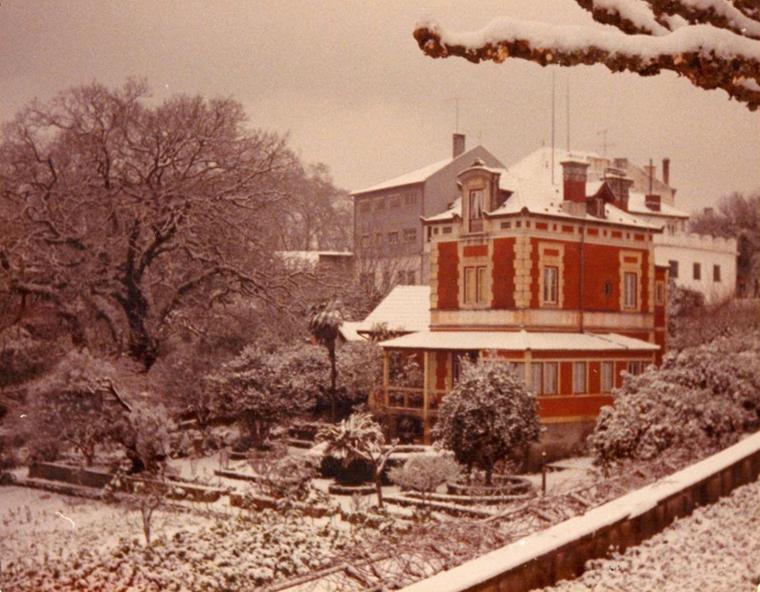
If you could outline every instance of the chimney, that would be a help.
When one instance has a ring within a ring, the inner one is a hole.
[[[586,188],[588,163],[575,160],[567,160],[561,162],[563,173],[563,201],[568,202],[585,203],[586,199]]]
[[[647,177],[647,186],[649,187],[651,186],[650,179],[653,180],[656,178],[656,165],[650,165],[652,164],[644,166],[645,173]]]
[[[626,176],[622,171],[614,168],[607,168],[604,174],[603,181],[609,188],[613,194],[614,198],[614,205],[624,211],[628,211],[628,207],[629,191],[633,181]]]
[[[628,159],[623,157],[618,157],[613,159],[613,165],[614,167],[622,170],[626,170],[628,167]]]
[[[661,196],[656,194],[647,194],[645,197],[645,204],[647,208],[653,211],[657,211],[657,212],[661,211]]]
[[[670,158],[663,158],[662,165],[662,180],[665,185],[669,186],[669,178]]]
[[[465,152],[465,140],[466,138],[464,134],[454,133],[452,137],[452,158],[456,158]]]

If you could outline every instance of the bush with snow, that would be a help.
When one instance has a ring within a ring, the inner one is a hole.
[[[627,458],[652,459],[671,446],[703,451],[723,446],[735,440],[742,431],[756,429],[760,419],[760,337],[748,334],[727,338],[720,338],[708,344],[667,355],[660,368],[650,367],[639,376],[626,376],[623,387],[614,392],[614,406],[603,408],[588,442],[597,461],[604,465]]]
[[[389,479],[401,487],[419,492],[422,496],[423,504],[427,503],[429,494],[434,493],[438,487],[450,481],[455,481],[461,473],[461,466],[448,455],[416,454],[409,457],[403,466],[392,468],[389,472]]]
[[[464,360],[459,381],[452,391],[444,398],[439,410],[438,419],[432,433],[434,439],[445,448],[453,451],[457,461],[467,467],[468,472],[475,468],[485,471],[486,483],[491,485],[494,466],[498,461],[508,458],[518,459],[523,455],[527,445],[538,439],[540,429],[535,396],[527,391],[523,383],[515,377],[506,363],[494,359],[482,358],[475,362]]]

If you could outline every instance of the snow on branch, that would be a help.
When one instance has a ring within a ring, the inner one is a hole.
[[[760,80],[760,41],[753,37],[760,29],[760,24],[724,0],[646,0],[577,0],[580,5],[590,11],[595,20],[616,28],[567,26],[503,18],[497,19],[479,31],[467,32],[447,31],[434,22],[417,23],[414,36],[423,52],[434,58],[460,56],[476,64],[487,59],[500,63],[511,57],[533,61],[543,66],[554,64],[566,66],[602,64],[614,72],[630,71],[646,77],[668,70],[687,77],[695,86],[705,89],[722,89],[753,112],[760,106],[760,94],[756,87]]]

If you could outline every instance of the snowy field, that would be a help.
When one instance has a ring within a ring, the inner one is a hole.
[[[552,588],[544,588],[544,592],[753,592],[760,582],[760,480],[735,490],[732,494],[713,505],[697,509],[692,515],[679,520],[663,532],[613,558],[588,562],[591,568],[576,580],[562,582]]]

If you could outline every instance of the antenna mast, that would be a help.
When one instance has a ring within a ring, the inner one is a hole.
[[[568,72],[568,76],[566,82],[566,115],[567,137],[566,141],[568,154],[570,151],[570,145],[571,147],[570,138],[571,125],[570,112],[570,76]]]
[[[555,179],[555,93],[556,84],[555,77],[556,72],[552,68],[552,85],[551,108],[551,179],[552,185],[554,185]]]

